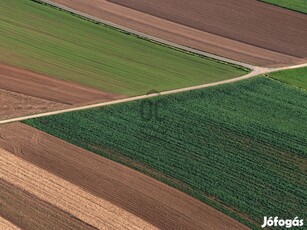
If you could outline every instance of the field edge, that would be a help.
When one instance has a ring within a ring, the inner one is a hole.
[[[177,51],[193,56],[199,57],[203,59],[214,61],[214,62],[229,66],[245,72],[246,74],[252,72],[252,69],[236,64],[221,60],[207,56],[203,55],[190,51],[185,50],[177,47],[153,40],[137,34],[109,25],[81,15],[61,8],[59,7],[43,1],[41,0],[29,0],[38,4],[39,4],[53,8],[57,10],[74,16],[86,21],[88,21],[95,24],[100,25],[113,30],[133,37],[164,47]],[[223,57],[221,58],[225,58],[227,57]]]

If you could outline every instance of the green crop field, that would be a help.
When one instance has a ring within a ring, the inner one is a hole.
[[[143,94],[153,89],[160,91],[202,84],[237,77],[246,73],[244,70],[194,55],[189,54],[120,32],[114,29],[85,20],[66,12],[28,0],[0,0],[0,62],[26,68],[62,79],[76,82],[106,91],[129,95],[136,95]]]
[[[275,79],[288,84],[301,88],[307,90],[307,67],[305,67],[303,68],[295,69],[282,71],[278,72],[270,73],[269,76]]]
[[[25,123],[79,146],[103,156],[122,163],[148,174],[185,192],[219,209],[253,228],[259,228],[264,216],[277,216],[284,219],[297,217],[306,219],[307,195],[307,95],[306,91],[266,77],[259,77],[246,81],[172,95],[158,97],[150,99],[94,109],[29,120]]]
[[[307,12],[307,0],[261,0],[261,1],[273,4],[279,6],[289,9],[304,13],[306,14]]]

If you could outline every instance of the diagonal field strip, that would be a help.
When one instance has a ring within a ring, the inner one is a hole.
[[[13,230],[20,230],[20,228],[15,225],[7,220],[3,218],[0,216],[0,229]]]
[[[34,165],[0,148],[0,178],[52,205],[70,214],[76,218],[98,229],[125,229],[129,230],[140,229],[156,229],[156,227],[151,224],[104,199],[100,198],[69,182]]]
[[[276,68],[265,68],[255,67],[253,71],[246,75],[237,78],[225,80],[213,83],[184,88],[174,90],[166,91],[159,93],[155,93],[147,95],[144,95],[133,97],[107,102],[97,103],[89,105],[66,109],[50,112],[43,113],[15,118],[0,121],[0,125],[8,123],[15,122],[36,118],[48,116],[71,112],[83,110],[111,105],[123,103],[133,101],[150,98],[159,96],[172,94],[189,91],[199,89],[231,83],[251,78],[262,74],[266,74],[283,70],[299,68],[303,67],[307,67],[307,63],[303,64],[297,65],[292,66]]]
[[[124,99],[116,100],[108,102],[97,103],[89,105],[84,106],[80,106],[68,109],[59,110],[51,112],[42,113],[28,116],[24,116],[0,121],[0,125],[7,123],[21,121],[29,119],[36,118],[70,112],[94,108],[104,106],[122,103],[154,97],[162,95],[166,95],[193,90],[205,88],[239,81],[263,74],[289,69],[298,68],[307,66],[307,63],[305,64],[276,68],[263,68],[236,61],[194,49],[174,43],[165,40],[132,30],[128,28],[124,27],[118,25],[92,16],[72,9],[68,7],[53,2],[49,0],[33,0],[35,1],[47,4],[55,7],[81,16],[110,26],[129,33],[166,45],[179,49],[216,59],[225,62],[251,69],[252,72],[243,76],[236,78],[230,79],[212,83],[200,85],[178,89],[166,91],[159,93],[138,96]]]
[[[56,3],[51,0],[35,0],[35,1],[44,3],[65,11],[78,15],[83,17],[103,24],[129,33],[137,36],[143,38],[162,44],[178,49],[204,56],[224,62],[229,63],[247,68],[253,70],[255,69],[255,66],[242,62],[223,57],[195,49],[178,44],[169,41],[153,36],[125,27],[111,22],[106,20],[101,19],[85,13],[80,11],[75,10],[58,3]]]

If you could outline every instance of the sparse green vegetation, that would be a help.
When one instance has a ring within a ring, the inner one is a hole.
[[[261,1],[269,3],[286,8],[292,10],[293,10],[307,14],[307,0],[261,0]]]
[[[36,3],[30,0],[0,0],[0,62],[30,69],[37,72],[47,74],[62,79],[72,81],[109,92],[127,95],[136,95],[143,94],[153,89],[160,91],[191,86],[233,78],[246,73],[244,70],[212,60],[189,54],[122,33],[111,28],[88,21],[51,7]]]
[[[145,100],[88,110],[29,120],[25,123],[79,146],[139,170],[180,189],[238,219],[253,228],[259,228],[264,216],[276,216],[287,219],[297,216],[306,220],[307,194],[307,95],[306,91],[288,85],[270,78],[259,77],[237,83]],[[158,109],[156,116],[148,116],[146,107],[156,103]]]
[[[305,67],[303,68],[293,69],[282,71],[270,73],[269,76],[275,79],[288,84],[307,90],[307,67]]]

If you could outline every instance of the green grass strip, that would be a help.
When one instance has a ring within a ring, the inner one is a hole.
[[[221,63],[217,61],[180,51],[121,32],[110,27],[92,22],[63,11],[29,0],[1,0],[0,5],[0,62],[26,68],[61,79],[75,82],[106,91],[132,96],[143,94],[153,89],[160,91],[191,86],[219,81],[244,75],[247,71],[239,67]]]
[[[261,1],[272,4],[278,6],[288,9],[303,13],[307,14],[307,0],[261,0]]]
[[[307,90],[307,67],[303,67],[305,68],[292,69],[283,71],[275,72],[268,74],[270,77],[280,81],[291,85],[297,87]]]

